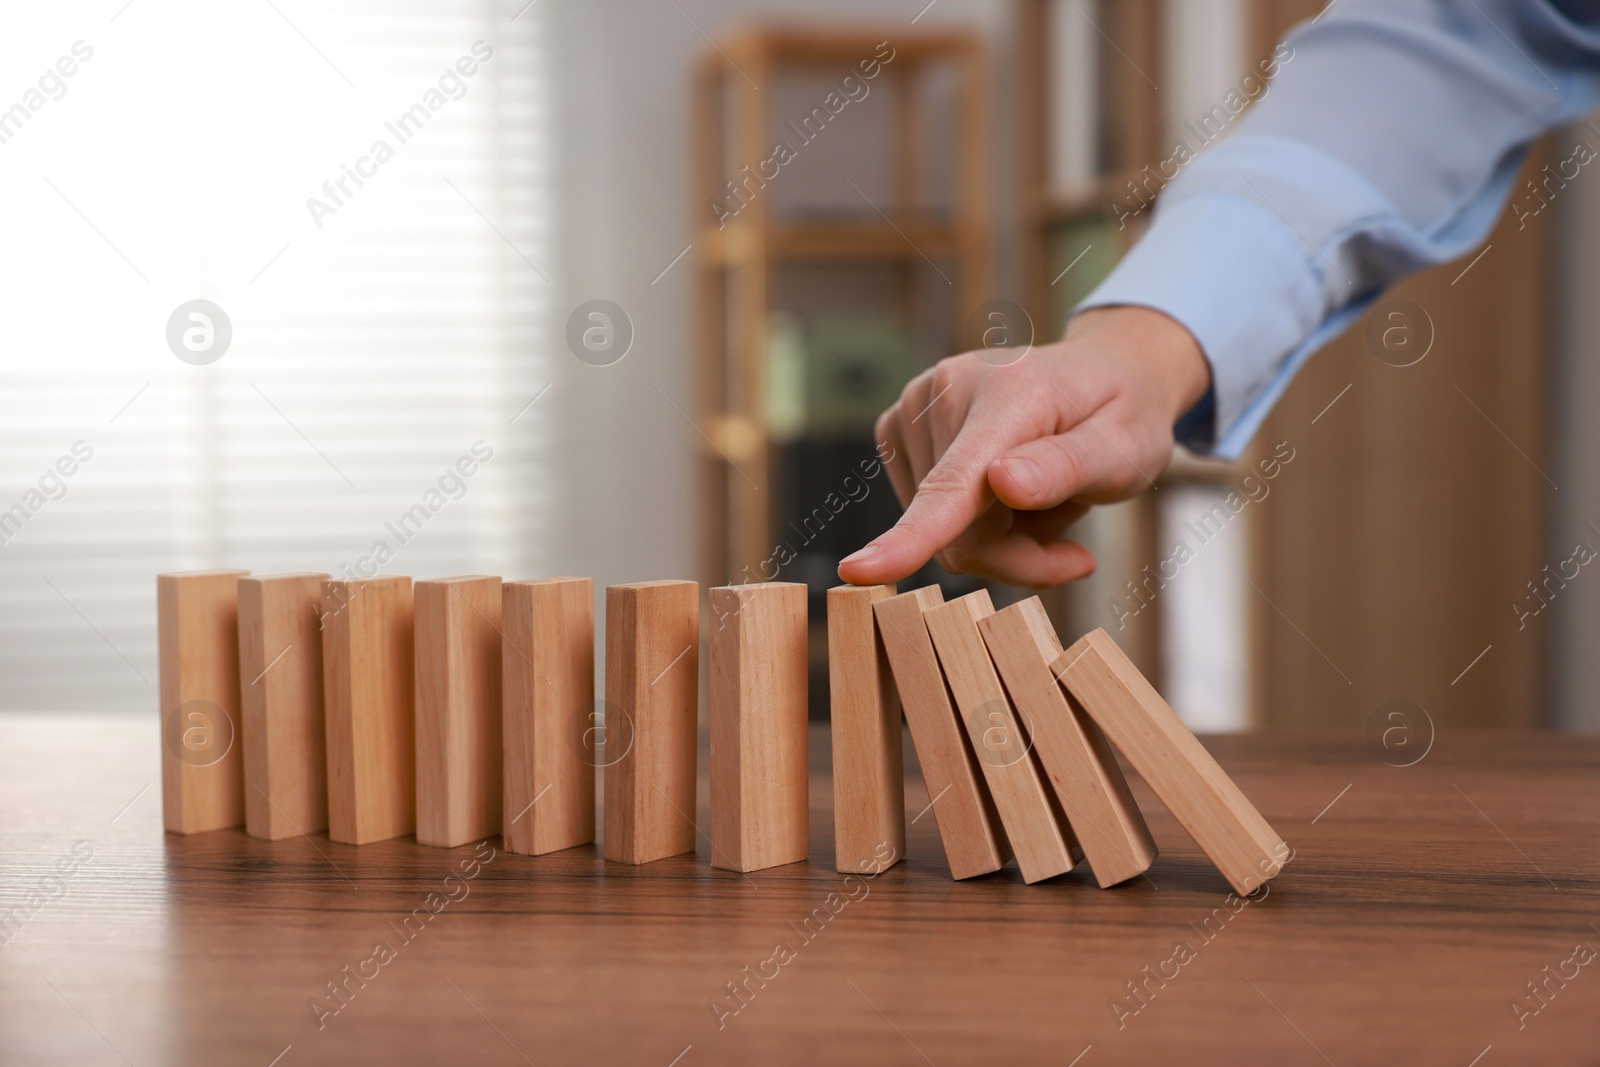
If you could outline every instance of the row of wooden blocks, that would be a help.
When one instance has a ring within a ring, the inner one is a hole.
[[[638,864],[695,850],[700,588],[684,580],[607,587],[605,701],[594,701],[593,583],[580,577],[506,582],[497,577],[332,579],[322,573],[263,576],[233,570],[161,575],[158,579],[165,826],[182,834],[242,825],[269,840],[326,829],[333,841],[362,844],[413,833],[420,844],[449,847],[501,833],[508,851],[537,855],[594,841],[597,767],[604,765],[604,857]],[[1028,883],[1067,872],[1085,855],[1102,887],[1146,871],[1157,851],[1104,735],[1108,735],[1239,891],[1248,892],[1282,867],[1285,845],[1101,630],[1064,651],[1036,597],[995,613],[986,592],[944,603],[937,586],[899,594],[891,587],[841,587],[828,591],[836,869],[874,872],[906,855],[901,739],[902,704],[952,875],[959,879],[996,871],[1013,856]],[[711,864],[747,872],[808,858],[807,590],[796,583],[761,583],[709,590]]]
[[[326,829],[332,840],[359,845],[414,833],[420,844],[450,847],[502,833],[508,851],[538,855],[595,840],[596,768],[605,763],[604,849],[607,859],[640,864],[695,849],[700,588],[690,581],[648,582],[607,588],[606,700],[594,700],[593,586],[585,577],[506,582],[486,575],[421,581],[395,576],[343,581],[312,573],[257,577],[231,569],[158,576],[164,817],[167,830],[185,834],[242,825],[268,840]],[[799,817],[782,828],[779,863],[805,858],[807,840],[805,603],[803,585],[712,590],[712,604],[751,601],[754,610],[734,612],[713,638],[713,862],[742,870],[771,864],[747,842],[754,824],[776,834],[763,803]],[[741,749],[741,718],[759,714],[777,746]],[[787,649],[787,657],[761,658],[766,644]],[[745,777],[763,782],[761,791],[739,788]]]

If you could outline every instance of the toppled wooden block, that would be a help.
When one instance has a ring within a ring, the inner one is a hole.
[[[1146,872],[1158,850],[1105,737],[1057,684],[1050,665],[1063,649],[1039,597],[1031,597],[979,620],[978,625],[1007,690],[1022,717],[1040,762],[1097,880],[1102,889]]]
[[[924,619],[1000,817],[1025,882],[1031,883],[1071,871],[1082,852],[1046,785],[1026,731],[1022,727],[997,674],[976,623],[994,612],[986,589],[924,612]]]
[[[998,871],[1011,856],[1011,849],[962,724],[958,720],[923,617],[924,612],[944,603],[938,586],[929,586],[876,601],[873,608],[912,738],[952,877],[958,880]]]
[[[1238,893],[1249,893],[1274,876],[1293,853],[1110,637],[1098,628],[1072,645],[1053,661],[1053,672],[1184,827]]]

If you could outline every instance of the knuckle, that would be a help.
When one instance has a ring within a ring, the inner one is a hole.
[[[934,466],[924,477],[918,486],[919,494],[926,493],[936,496],[950,496],[965,492],[968,487],[965,475],[948,463],[941,463]]]
[[[890,442],[898,432],[898,406],[892,406],[879,415],[874,425],[874,441],[879,442]]]
[[[969,354],[943,358],[930,370],[932,391],[936,395],[958,386],[968,378],[970,362],[974,357]]]
[[[899,406],[915,412],[920,397],[924,395],[930,382],[933,373],[931,369],[922,372],[910,379],[902,390],[899,401]]]

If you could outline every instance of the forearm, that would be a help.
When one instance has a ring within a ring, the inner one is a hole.
[[[1526,144],[1548,128],[1584,113],[1600,94],[1600,34],[1564,18],[1550,3],[1480,0],[1452,2],[1341,0],[1327,14],[1289,37],[1276,79],[1229,139],[1185,165],[1162,193],[1150,232],[1082,306],[1133,305],[1154,308],[1179,322],[1197,339],[1212,369],[1211,418],[1184,420],[1179,435],[1191,448],[1237,456],[1306,357],[1351,322],[1383,287],[1412,271],[1459,256],[1483,239],[1504,203]]]

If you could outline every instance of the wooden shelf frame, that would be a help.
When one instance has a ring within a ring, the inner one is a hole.
[[[901,267],[908,306],[916,273],[932,263],[956,290],[951,310],[963,317],[991,296],[990,74],[986,49],[977,34],[934,30],[907,34],[902,26],[838,29],[779,24],[745,26],[719,36],[701,57],[693,76],[694,165],[691,210],[696,220],[705,219],[706,199],[723,190],[727,164],[766,158],[771,148],[770,84],[789,73],[852,68],[887,40],[896,51],[879,75],[895,83],[894,202],[863,205],[862,216],[812,219],[775,217],[768,197],[755,197],[723,225],[697,222],[695,248],[697,404],[706,444],[701,465],[701,576],[713,584],[761,579],[760,565],[776,548],[772,526],[773,450],[764,421],[765,344],[777,268],[784,263],[880,262]],[[953,207],[938,217],[926,208],[927,181],[921,163],[928,116],[915,83],[935,65],[956,71]]]

